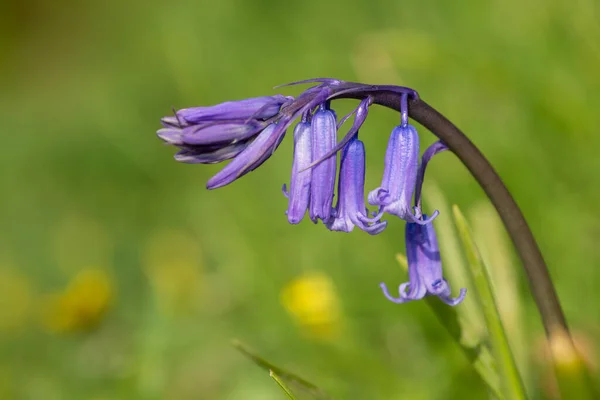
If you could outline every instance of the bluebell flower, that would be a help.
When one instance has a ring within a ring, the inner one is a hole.
[[[440,252],[434,228],[433,223],[425,224],[407,223],[405,232],[406,250],[408,265],[409,282],[404,283],[399,286],[399,297],[393,297],[389,293],[385,283],[380,284],[384,294],[391,302],[402,303],[421,299],[428,295],[438,296],[444,303],[454,306],[462,302],[466,294],[466,289],[460,289],[460,295],[455,298],[451,297],[450,286],[443,276]]]
[[[308,168],[312,161],[312,147],[311,124],[308,120],[309,118],[307,115],[304,120],[297,124],[294,130],[294,151],[289,194],[284,183],[283,187],[283,191],[288,199],[288,208],[286,212],[289,222],[293,224],[298,224],[303,218],[308,208],[310,200],[312,169]]]
[[[356,136],[346,144],[342,152],[339,181],[338,182],[338,198],[336,206],[333,213],[333,219],[326,224],[329,230],[349,232],[356,226],[370,234],[374,235],[383,231],[387,225],[387,221],[380,221],[381,213],[373,218],[369,218],[369,213],[365,205],[364,196],[365,172],[365,148],[363,143]]]
[[[437,216],[437,211],[428,219],[421,219],[421,210],[417,210],[414,216],[411,205],[417,179],[419,156],[419,137],[415,128],[407,123],[394,128],[389,139],[384,162],[384,172],[382,181],[380,186],[369,193],[368,198],[369,204],[379,206],[381,211],[394,215],[408,222],[420,224],[427,224]]]

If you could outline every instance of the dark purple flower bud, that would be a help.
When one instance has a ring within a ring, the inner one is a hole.
[[[205,125],[196,125],[184,128],[182,131],[182,139],[184,143],[194,145],[208,145],[218,143],[233,143],[250,138],[260,132],[266,127],[265,123],[254,120],[246,121],[239,120],[239,121],[226,122],[217,124],[213,123]]]
[[[325,223],[329,221],[331,217],[332,207],[335,185],[337,162],[337,154],[335,153],[312,169],[310,203],[309,214],[312,221],[316,223],[320,219]],[[311,125],[312,159],[316,160],[325,155],[336,146],[336,119],[335,115],[329,108],[328,104],[322,104],[319,109],[314,115]]]
[[[283,192],[289,198],[287,214],[288,220],[291,224],[298,224],[303,218],[309,206],[312,170],[308,167],[312,160],[311,124],[306,121],[302,121],[295,126],[294,135],[294,151],[289,193],[287,193],[285,183],[283,186]]]
[[[204,146],[184,146],[184,149],[175,154],[174,159],[179,162],[191,164],[212,164],[221,162],[233,158],[242,152],[252,140],[238,142],[224,147]]]
[[[207,184],[207,189],[213,189],[227,185],[242,176],[258,167],[271,156],[285,135],[285,131],[281,131],[280,127],[276,124],[272,124],[267,127],[249,144],[226,166],[209,180]]]
[[[419,138],[416,129],[408,124],[395,127],[389,139],[385,157],[384,173],[381,186],[369,193],[368,198],[369,204],[379,206],[381,211],[395,215],[409,222],[420,224],[427,224],[437,216],[437,211],[429,220],[421,220],[412,213],[411,204],[417,177],[419,154]],[[416,215],[421,215],[419,210]]]
[[[379,221],[380,215],[374,218],[369,218],[369,213],[365,205],[364,198],[365,168],[365,148],[363,142],[358,140],[356,136],[345,145],[342,154],[340,170],[340,175],[338,183],[338,199],[334,214],[334,218],[327,223],[327,227],[331,230],[349,232],[356,226],[372,235],[382,232],[387,227],[387,221]]]
[[[401,284],[399,288],[399,298],[392,297],[384,283],[380,284],[384,294],[391,302],[400,303],[421,299],[427,295],[437,295],[444,303],[454,306],[462,302],[466,295],[466,289],[462,288],[458,297],[452,298],[448,282],[443,278],[442,267],[439,248],[433,224],[422,225],[414,223],[407,223],[405,237],[408,266],[409,282]]]
[[[213,106],[188,108],[177,111],[176,117],[171,117],[163,118],[163,122],[168,124],[178,119],[186,122],[189,124],[196,124],[209,121],[223,120],[248,119],[268,119],[276,115],[283,104],[293,99],[282,95],[277,95],[273,96],[266,96],[234,101],[225,102]]]
[[[170,144],[178,146],[187,145],[214,145],[219,143],[230,144],[247,139],[257,134],[265,128],[266,123],[255,120],[244,121],[243,119],[237,121],[230,121],[214,122],[188,126],[181,129],[173,127],[160,129],[157,134],[161,139]]]

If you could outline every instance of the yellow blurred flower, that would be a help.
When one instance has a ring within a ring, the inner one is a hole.
[[[143,268],[154,290],[161,311],[170,314],[193,311],[201,302],[201,278],[202,260],[198,240],[183,231],[173,230],[164,230],[156,233],[150,237],[145,247],[143,255]]]
[[[304,333],[313,338],[323,340],[335,339],[339,335],[341,327],[341,315],[339,299],[337,295],[332,281],[324,273],[314,272],[305,274],[293,280],[282,289],[281,296],[281,301],[284,307],[298,325],[302,327]]]
[[[98,326],[114,299],[114,293],[112,281],[104,269],[83,269],[71,280],[63,292],[51,295],[45,309],[44,318],[44,324],[51,332],[79,332],[92,330]]]
[[[21,274],[15,269],[2,265],[0,268],[0,332],[13,332],[21,330],[27,323],[29,319],[33,295],[32,294],[33,290],[29,281],[25,275]]]

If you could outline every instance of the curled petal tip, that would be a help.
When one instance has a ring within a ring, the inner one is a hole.
[[[416,216],[412,214],[408,213],[408,218],[409,222],[414,223],[421,225],[426,225],[430,223],[439,215],[439,211],[435,210],[430,217],[427,217],[427,216],[423,214],[419,216],[419,212]]]
[[[466,296],[467,290],[466,288],[461,288],[458,297],[454,298],[446,297],[448,298],[442,298],[440,297],[442,301],[451,306],[455,306],[459,304],[464,300]]]
[[[388,221],[379,221],[381,222],[372,223],[374,224],[370,225],[361,226],[361,229],[371,235],[376,235],[382,232],[386,229]]]
[[[157,136],[168,144],[179,145],[183,145],[181,130],[174,128],[162,128],[157,131]]]
[[[391,296],[385,283],[381,282],[383,283],[380,283],[380,287],[382,290],[385,297],[389,300],[393,302],[398,304],[400,303],[404,303],[406,300],[400,297],[398,298]]]

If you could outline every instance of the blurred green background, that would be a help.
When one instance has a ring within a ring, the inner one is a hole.
[[[392,220],[383,235],[332,233],[307,221],[296,227],[287,223],[281,185],[289,180],[292,147],[290,137],[263,167],[226,188],[206,192],[204,184],[221,166],[179,165],[155,136],[160,117],[180,108],[277,93],[298,94],[299,88],[270,89],[278,84],[317,76],[410,86],[464,130],[492,161],[523,209],[547,259],[566,314],[592,369],[597,367],[600,326],[600,214],[598,111],[600,107],[600,6],[596,0],[388,1],[339,0],[290,2],[269,0],[76,2],[68,0],[4,0],[0,5],[0,259],[0,399],[284,399],[270,378],[229,346],[236,337],[271,361],[292,370],[321,387],[337,399],[442,399],[485,398],[486,390],[466,360],[423,301],[400,306],[385,301],[378,288],[380,280],[395,285],[407,279],[394,259],[403,250],[403,221]],[[544,357],[543,332],[520,267],[498,228],[481,191],[452,154],[437,157],[428,171],[429,207],[447,212],[448,203],[456,203],[466,210],[482,241],[487,241],[492,264],[513,272],[499,297],[507,301],[506,328],[524,341],[516,352],[532,398],[555,392]],[[367,189],[375,188],[380,180],[387,137],[399,118],[394,112],[374,107],[361,133],[368,150]],[[441,254],[448,264],[460,264],[456,254]],[[435,138],[421,127],[423,146]],[[338,116],[355,103],[340,102]],[[454,292],[468,284],[453,281]]]

